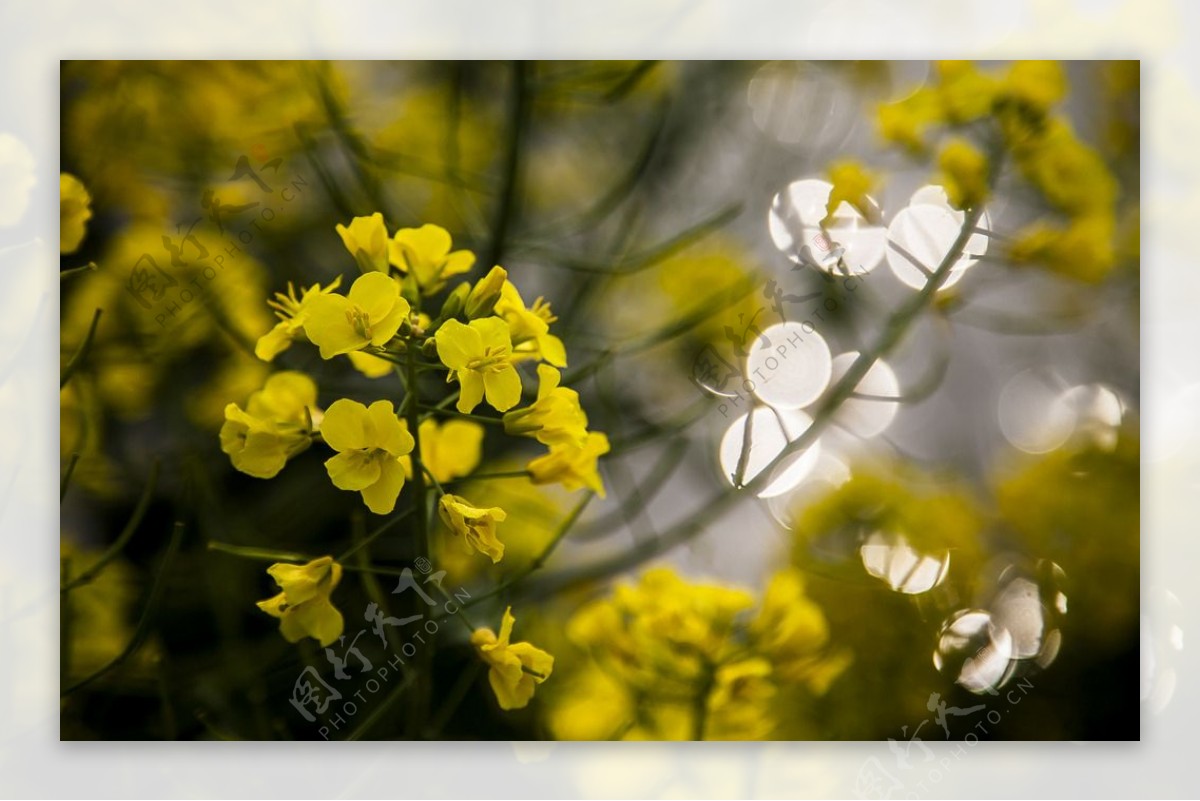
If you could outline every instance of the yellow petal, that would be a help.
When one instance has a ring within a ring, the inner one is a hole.
[[[324,463],[333,484],[340,489],[352,491],[363,490],[379,480],[381,472],[380,460],[373,458],[360,450],[336,454]]]
[[[470,360],[483,354],[483,343],[479,330],[453,319],[445,322],[435,334],[435,339],[438,355],[442,363],[452,370],[463,370]]]
[[[373,513],[382,515],[392,513],[398,497],[402,489],[406,477],[404,468],[397,459],[384,458],[377,460],[379,464],[379,475],[378,480],[369,486],[362,489],[362,496],[367,506]]]
[[[479,373],[469,370],[461,370],[457,373],[460,384],[460,392],[456,407],[461,413],[470,413],[480,402],[484,398],[485,388],[484,379]]]
[[[484,382],[488,403],[498,411],[504,412],[514,407],[520,401],[522,392],[520,377],[515,368],[510,365],[506,365],[499,370],[489,371],[484,374]]]
[[[396,415],[391,402],[381,400],[371,404],[367,411],[374,428],[374,436],[371,445],[384,450],[397,457],[410,453],[416,443],[407,428],[407,422],[399,419]]]
[[[347,399],[338,399],[326,411],[320,425],[320,432],[325,442],[336,451],[346,451],[366,448],[372,445],[368,438],[367,426],[369,419],[367,407],[360,403]]]

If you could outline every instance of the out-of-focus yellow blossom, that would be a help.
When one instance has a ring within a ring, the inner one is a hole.
[[[516,357],[540,359],[560,368],[567,365],[565,347],[559,338],[549,333],[549,325],[558,319],[551,312],[550,305],[541,297],[537,298],[532,307],[527,308],[516,287],[506,279],[503,285],[499,299],[495,306],[495,313],[508,323]]]
[[[961,137],[953,137],[944,144],[938,158],[938,165],[941,172],[941,181],[951,205],[957,209],[973,208],[982,203],[988,196],[989,165],[986,156],[969,141]]]
[[[225,418],[224,410],[229,398],[247,398],[254,392],[264,386],[271,373],[271,366],[239,349],[221,361],[208,380],[188,394],[184,402],[188,417],[197,425],[209,430],[217,430],[224,424]]]
[[[371,354],[359,351],[352,351],[346,354],[355,369],[367,378],[381,378],[392,374],[395,368],[394,364],[387,360]]]
[[[587,442],[587,418],[580,404],[578,392],[559,385],[561,375],[558,370],[546,364],[538,365],[539,387],[536,401],[530,406],[507,412],[503,420],[507,434],[532,436],[545,445],[567,444],[582,448]]]
[[[497,524],[504,521],[507,516],[504,510],[498,507],[486,508],[478,508],[472,505],[463,497],[446,493],[439,500],[439,516],[452,533],[462,537],[463,544],[469,549],[486,555],[495,563],[500,561],[504,554],[504,545],[496,536]]]
[[[995,78],[980,71],[976,65],[969,61],[939,61],[935,67],[939,82],[938,89],[943,111],[948,121],[954,123],[966,123],[984,116],[990,111],[998,89],[998,82]]]
[[[688,581],[666,567],[649,569],[635,582],[620,582],[609,597],[585,603],[567,622],[566,637],[591,657],[548,696],[548,723],[555,735],[567,739],[759,739],[771,736],[780,720],[773,708],[781,683],[799,683],[824,690],[826,684],[815,680],[818,673],[837,675],[846,663],[824,657],[828,638],[823,618],[804,595],[798,580],[774,580],[758,616],[751,622],[746,617],[755,599],[741,588]],[[799,675],[791,665],[813,666]],[[784,630],[777,632],[769,628],[777,624]]]
[[[274,309],[279,322],[268,332],[258,339],[255,348],[255,354],[259,359],[269,362],[292,346],[295,340],[304,335],[304,325],[312,306],[312,301],[321,294],[330,294],[340,287],[341,275],[325,287],[315,284],[306,289],[302,288],[299,298],[292,283],[288,283],[287,293],[275,293],[275,300],[269,300],[268,305]]]
[[[934,90],[924,87],[901,101],[881,105],[877,111],[877,121],[879,133],[885,141],[899,144],[915,154],[923,151],[926,145],[925,140],[928,131],[942,120],[941,104]]]
[[[310,377],[300,372],[286,371],[272,375],[261,390],[251,395],[244,411],[234,402],[225,406],[225,422],[220,431],[220,441],[223,452],[229,455],[233,466],[241,472],[259,478],[272,478],[282,470],[288,459],[307,449],[311,443],[311,423],[316,407],[317,387]]]
[[[359,277],[351,287],[347,296],[332,294],[317,294],[313,297],[305,325],[306,335],[319,347],[322,358],[327,359],[372,345],[383,346],[397,333],[410,314],[410,304],[401,296],[398,283],[386,274],[372,272]]]
[[[345,247],[355,259],[362,273],[381,272],[385,274],[389,273],[389,241],[382,214],[377,212],[367,217],[354,217],[349,226],[337,224],[336,229]]]
[[[1111,208],[1117,196],[1117,183],[1099,153],[1078,139],[1066,122],[1058,121],[1048,127],[1044,135],[1016,150],[1017,162],[1023,173],[1042,193],[1050,204],[1069,215],[1091,213]]]
[[[92,217],[91,198],[84,184],[74,175],[67,173],[60,173],[60,254],[72,254],[78,249],[86,234],[86,223]]]
[[[133,635],[131,615],[138,601],[139,585],[136,572],[126,559],[119,557],[110,562],[90,581],[74,588],[61,596],[61,613],[63,617],[65,641],[60,644],[70,677],[89,675],[118,657],[127,646]],[[60,557],[65,566],[67,582],[87,571],[102,557],[101,552],[83,549],[64,539],[60,544]],[[132,677],[141,677],[159,660],[161,653],[159,641],[152,638],[127,657],[122,669]]]
[[[328,408],[320,425],[320,433],[325,442],[338,453],[324,463],[334,485],[340,489],[360,492],[368,508],[376,514],[388,514],[393,510],[405,480],[405,470],[399,459],[412,451],[414,442],[405,422],[397,417],[390,401],[378,400],[368,407],[350,399],[338,399]]]
[[[489,682],[502,709],[509,710],[526,707],[533,696],[536,688],[552,674],[555,657],[527,642],[510,643],[515,620],[510,607],[504,612],[499,637],[489,628],[478,629],[471,635],[471,641],[484,661],[490,668],[488,674]]]
[[[470,271],[475,261],[475,255],[468,250],[451,251],[452,243],[451,235],[442,227],[426,223],[419,228],[403,228],[398,230],[389,244],[389,257],[391,264],[402,272],[412,277],[423,292],[429,294],[437,292],[449,277]]]
[[[559,740],[592,741],[608,740],[624,733],[635,716],[635,697],[627,686],[612,675],[593,663],[569,677],[566,683],[558,687],[547,713],[547,724],[554,738]]]
[[[458,380],[461,387],[456,409],[463,413],[469,413],[486,397],[488,403],[498,411],[505,412],[517,404],[521,395],[521,380],[513,364],[514,357],[509,327],[503,320],[494,317],[475,320],[466,325],[456,320],[449,320],[440,327],[434,337],[439,358]]]
[[[859,162],[849,159],[843,159],[830,164],[827,169],[827,175],[832,186],[827,204],[827,213],[821,224],[825,225],[831,222],[836,211],[842,202],[846,202],[866,218],[871,219],[879,215],[869,202],[867,196],[879,180]]]
[[[329,646],[341,636],[344,625],[343,616],[332,603],[330,596],[341,580],[343,569],[331,556],[325,556],[302,565],[275,563],[267,571],[281,589],[279,594],[269,599],[257,602],[257,606],[268,614],[280,620],[280,631],[287,641],[294,643],[306,637],[313,637],[323,646]]]
[[[770,707],[778,692],[773,680],[772,664],[763,658],[752,658],[721,666],[715,672],[712,688],[707,698],[707,714],[702,735],[708,740],[759,740],[769,738],[775,726],[775,720]]]
[[[1066,78],[1060,62],[1050,60],[1020,60],[1013,63],[1001,82],[1000,91],[1005,97],[1017,100],[1042,113],[1062,100],[1066,93]]]
[[[1055,273],[1086,282],[1098,283],[1106,278],[1115,264],[1116,256],[1114,242],[1116,221],[1106,214],[1093,214],[1074,218],[1063,228],[1040,223],[1036,223],[1020,232],[1010,249],[1009,255],[1016,262],[1038,262]]]
[[[452,419],[440,424],[430,416],[419,424],[419,439],[421,463],[440,484],[466,476],[478,466],[481,457],[484,428],[479,424],[470,420]],[[412,476],[411,457],[403,457],[402,463],[408,476]]]
[[[559,483],[568,490],[574,491],[587,486],[601,497],[606,497],[604,486],[597,467],[597,459],[611,449],[606,435],[599,432],[589,432],[583,446],[570,443],[558,443],[550,446],[549,452],[530,461],[527,467],[535,484]]]

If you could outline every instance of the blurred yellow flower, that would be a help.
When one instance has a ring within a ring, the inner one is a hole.
[[[60,254],[73,254],[79,247],[86,234],[86,223],[92,217],[91,198],[84,184],[74,175],[67,173],[60,173]]]
[[[827,174],[832,186],[826,207],[827,213],[821,224],[826,225],[832,221],[838,207],[844,202],[848,204],[868,219],[879,216],[866,197],[879,180],[859,162],[849,159],[843,159],[830,164],[827,169]]]
[[[355,259],[362,273],[379,272],[386,274],[389,272],[389,241],[382,214],[377,212],[368,217],[354,217],[349,226],[338,224],[336,230],[346,248]]]
[[[568,444],[582,448],[587,442],[587,418],[581,406],[578,393],[574,390],[559,386],[560,374],[554,367],[544,364],[538,366],[539,387],[536,400],[532,405],[508,412],[503,417],[506,434],[532,436],[545,445]]]
[[[271,616],[280,619],[280,631],[287,641],[295,643],[307,636],[315,639],[323,646],[329,646],[339,638],[343,631],[344,623],[342,615],[331,602],[330,596],[341,580],[343,569],[331,556],[324,556],[303,565],[276,563],[266,570],[282,591],[270,599],[257,602],[257,606]]]
[[[325,442],[338,453],[324,463],[334,485],[340,489],[361,492],[368,509],[377,514],[388,514],[393,510],[406,477],[400,458],[412,451],[414,442],[405,422],[396,417],[391,401],[378,400],[369,407],[348,399],[339,399],[328,408],[320,425],[320,432]]]
[[[876,119],[880,135],[885,141],[901,145],[914,154],[925,150],[925,136],[929,129],[941,121],[941,104],[934,89],[924,88],[906,98],[897,102],[882,105],[878,108]]]
[[[507,710],[523,708],[528,704],[534,694],[536,687],[547,679],[553,671],[555,657],[527,642],[510,643],[514,620],[510,607],[504,612],[499,637],[489,628],[478,629],[472,634],[471,641],[484,661],[490,667],[488,675],[489,682],[502,709]]]
[[[1026,178],[1040,190],[1050,204],[1069,215],[1111,210],[1118,192],[1118,184],[1099,153],[1078,139],[1067,122],[1057,121],[1048,125],[1042,135],[1026,143],[1016,151],[1017,162]]]
[[[442,483],[466,476],[477,467],[481,458],[481,448],[485,429],[479,424],[468,420],[452,419],[440,424],[431,417],[422,421],[419,426],[420,461],[438,483]],[[411,456],[406,456],[401,460],[407,476],[412,477]]]
[[[495,306],[495,314],[508,322],[515,353],[518,358],[540,359],[560,368],[566,366],[566,351],[561,339],[549,333],[549,325],[558,319],[551,312],[550,305],[541,297],[537,298],[532,307],[527,308],[516,287],[506,279],[500,292],[500,297]]]
[[[301,372],[285,371],[270,376],[263,388],[250,396],[245,411],[233,402],[225,406],[225,421],[219,434],[222,451],[230,456],[233,466],[239,471],[258,478],[272,478],[282,470],[288,459],[307,449],[311,443],[311,420],[316,406],[317,388],[312,379]]]
[[[467,548],[486,555],[496,564],[503,558],[504,545],[496,536],[497,524],[504,521],[507,516],[503,509],[494,507],[484,509],[472,506],[466,499],[456,495],[446,494],[439,499],[439,516],[452,533],[461,537]]]
[[[319,348],[322,358],[327,359],[372,345],[383,346],[397,333],[410,314],[410,304],[400,296],[399,284],[386,274],[372,272],[359,277],[351,287],[347,296],[332,294],[317,294],[313,296],[304,328],[307,335]]]
[[[599,432],[589,432],[582,446],[569,443],[559,443],[550,446],[549,452],[532,460],[527,467],[535,484],[561,483],[564,488],[571,491],[586,487],[596,492],[601,498],[605,497],[605,490],[597,466],[597,459],[611,449],[606,435]]]
[[[275,293],[275,300],[269,300],[268,305],[274,309],[279,322],[268,332],[258,339],[255,348],[255,354],[259,359],[269,362],[292,345],[295,340],[304,335],[304,325],[311,309],[313,300],[321,294],[330,294],[340,287],[341,275],[323,288],[317,283],[306,289],[302,288],[298,299],[293,284],[289,281],[287,293]]]
[[[1110,214],[1085,214],[1073,219],[1063,228],[1037,222],[1020,232],[1011,247],[1009,256],[1016,262],[1038,262],[1054,273],[1090,283],[1098,283],[1108,276],[1116,263],[1115,236],[1116,221]]]
[[[961,137],[951,137],[943,146],[938,158],[938,165],[941,172],[941,182],[946,191],[949,202],[956,209],[975,208],[987,198],[989,190],[989,167],[987,157],[969,141]]]
[[[946,121],[957,124],[966,123],[983,116],[991,111],[998,87],[997,79],[980,71],[972,61],[938,61],[935,68],[939,81],[938,91]]]
[[[359,351],[352,351],[346,354],[355,369],[367,378],[381,378],[391,374],[396,367],[392,362],[374,355]]]
[[[769,738],[776,724],[771,706],[778,692],[773,680],[773,669],[771,663],[764,659],[756,657],[723,665],[716,670],[707,700],[707,716],[703,733],[706,740],[759,740]]]
[[[389,246],[389,261],[402,272],[414,278],[417,284],[424,293],[431,294],[439,290],[448,278],[469,271],[475,263],[475,255],[468,250],[451,251],[452,241],[450,234],[438,225],[426,224],[418,228],[403,228],[397,231]]]
[[[1013,63],[1001,82],[1001,90],[1005,96],[1018,100],[1043,113],[1051,106],[1062,100],[1066,93],[1066,77],[1060,62],[1051,60],[1020,60]]]
[[[460,393],[456,408],[463,413],[470,413],[485,396],[489,404],[498,411],[505,412],[519,402],[521,394],[521,380],[513,364],[512,344],[508,325],[502,320],[494,317],[472,320],[467,326],[456,320],[449,320],[440,327],[435,335],[437,353],[442,363],[452,371],[460,383]]]

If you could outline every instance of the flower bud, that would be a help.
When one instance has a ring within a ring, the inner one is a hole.
[[[499,266],[494,266],[489,273],[477,282],[470,292],[466,300],[465,307],[468,319],[476,319],[491,315],[497,302],[500,298],[502,289],[507,278],[507,273],[505,269]]]

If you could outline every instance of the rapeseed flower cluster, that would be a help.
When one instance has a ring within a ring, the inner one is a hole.
[[[335,228],[360,275],[344,287],[342,278],[276,294],[268,304],[278,321],[259,336],[253,352],[262,362],[274,362],[298,343],[311,343],[324,361],[344,358],[368,378],[396,374],[404,389],[394,398],[336,398],[320,405],[314,378],[295,370],[276,371],[243,407],[229,402],[219,440],[235,469],[258,478],[271,478],[316,442],[333,451],[324,462],[331,483],[340,490],[360,493],[367,510],[378,515],[392,515],[407,482],[438,493],[436,508],[446,539],[497,564],[505,556],[501,527],[510,512],[443,489],[443,484],[469,478],[481,462],[486,421],[492,421],[508,435],[533,439],[548,449],[525,467],[527,484],[560,484],[568,490],[583,488],[604,495],[596,460],[610,449],[605,434],[591,431],[577,391],[562,385],[561,369],[567,366],[566,346],[550,329],[557,319],[543,297],[528,305],[503,268],[495,265],[479,280],[446,287],[475,266],[474,252],[454,248],[450,233],[434,224],[388,232],[382,213],[374,213]],[[281,633],[292,643],[309,636],[326,646],[342,635],[343,621],[331,598],[344,568],[328,555],[303,565],[276,563],[268,571],[282,591],[258,607],[280,620]],[[553,657],[528,643],[510,641],[515,617],[507,610],[498,633],[479,627],[470,639],[489,670],[489,681],[503,710],[524,707],[553,668]],[[422,376],[442,373],[452,390],[449,397],[422,397]],[[538,387],[531,401],[522,406],[525,364],[536,364]],[[412,506],[420,515],[427,502],[414,491]],[[478,411],[484,405],[503,415],[489,418]]]
[[[789,569],[774,575],[758,607],[752,594],[738,587],[689,582],[667,567],[646,570],[635,583],[618,584],[610,596],[587,603],[568,620],[566,637],[589,657],[552,698],[547,722],[554,735],[562,739],[760,739],[770,737],[777,723],[771,700],[786,686],[798,685],[820,695],[846,666],[845,658],[831,652],[824,614],[805,594],[799,572]]]
[[[1118,182],[1098,151],[1078,138],[1066,117],[1055,109],[1067,92],[1067,80],[1061,65],[1053,61],[1016,61],[1003,74],[993,75],[966,61],[938,62],[931,83],[899,102],[882,105],[877,112],[878,128],[884,139],[920,156],[937,147],[936,164],[950,203],[960,209],[980,206],[987,198],[991,163],[987,153],[967,136],[985,119],[994,122],[998,133],[993,147],[1014,163],[1020,174],[1060,219],[1053,222],[1034,222],[1015,234],[1008,255],[1017,263],[1036,263],[1053,272],[1087,282],[1101,282],[1116,264]],[[935,141],[935,131],[950,130],[950,134]]]

